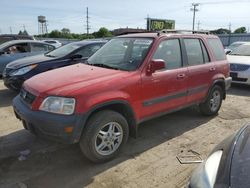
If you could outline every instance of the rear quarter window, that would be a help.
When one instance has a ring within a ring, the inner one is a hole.
[[[208,40],[209,47],[211,48],[211,49],[215,57],[215,58],[217,61],[226,60],[226,56],[221,42],[219,39],[215,38],[211,38],[206,40]]]

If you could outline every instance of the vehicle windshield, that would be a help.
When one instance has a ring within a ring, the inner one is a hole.
[[[245,43],[232,43],[229,47],[228,45],[228,49],[234,50],[235,49]]]
[[[232,52],[229,54],[232,55],[247,56],[250,56],[250,45],[243,45],[245,44],[241,45]]]
[[[69,43],[71,44],[68,44],[64,46],[61,47],[49,52],[50,53],[46,53],[45,55],[51,57],[63,57],[69,54],[80,47],[79,45],[74,43]]]
[[[92,56],[88,59],[88,64],[95,66],[99,66],[101,67],[121,70],[128,71],[132,71],[137,69],[142,63],[153,41],[153,39],[149,38],[115,38],[117,39],[113,39],[106,44]]]

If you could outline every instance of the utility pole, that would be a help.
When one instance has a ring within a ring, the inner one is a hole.
[[[198,20],[197,27],[198,32],[200,29],[201,22],[199,21]]]
[[[231,43],[231,32],[232,34],[231,29],[231,23],[229,23],[228,27],[229,25],[229,32],[228,43],[228,47]]]
[[[12,34],[12,27],[10,25],[9,30],[10,28],[10,34]]]
[[[193,11],[193,21],[192,30],[194,31],[195,24],[195,20],[196,12],[198,11],[197,7],[201,4],[197,3],[192,3],[192,8],[189,10]]]
[[[86,25],[87,29],[86,27],[87,31],[87,36],[89,39],[89,32],[90,28],[89,23],[89,18],[88,7],[85,9],[87,10],[86,19]]]

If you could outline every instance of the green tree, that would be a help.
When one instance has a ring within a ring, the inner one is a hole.
[[[66,28],[64,28],[60,31],[64,34],[70,34],[70,29]]]
[[[224,28],[220,28],[215,30],[209,31],[213,34],[229,34],[232,32],[229,30]]]
[[[112,35],[112,34],[107,28],[103,27],[102,27],[96,32],[92,34],[97,38],[107,37],[111,37]]]
[[[247,33],[246,28],[247,27],[239,27],[241,28],[237,28],[234,32],[235,33]]]

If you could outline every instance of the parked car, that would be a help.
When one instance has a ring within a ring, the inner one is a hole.
[[[50,70],[82,62],[92,55],[106,43],[106,41],[83,41],[71,43],[47,53],[39,55],[23,58],[12,62],[7,65],[4,71],[3,76],[4,83],[7,88],[14,90],[19,91],[24,81],[40,73]]]
[[[80,143],[80,147],[84,155],[91,161],[100,162],[110,160],[117,155],[126,142],[129,135],[136,137],[139,123],[155,117],[194,105],[199,106],[201,113],[205,115],[215,115],[219,111],[222,101],[226,96],[226,89],[230,86],[229,67],[224,50],[219,38],[215,35],[156,33],[142,33],[120,36],[111,40],[89,58],[87,64],[77,64],[39,74],[24,82],[20,94],[14,98],[13,105],[16,116],[22,121],[25,128],[38,135],[53,138],[70,143]]]
[[[230,75],[232,78],[232,82],[234,83],[238,83],[248,85],[250,85],[250,43],[248,44],[243,44],[234,50],[234,51],[227,55],[228,60],[230,64]]]
[[[43,42],[48,43],[54,46],[55,46],[55,48],[61,47],[62,46],[62,42],[61,44],[58,40],[46,39],[48,40],[43,40]]]
[[[24,57],[31,56],[44,53],[52,50],[56,48],[55,47],[49,44],[42,42],[30,40],[13,40],[8,42],[7,42],[0,45],[0,76],[2,76],[3,71],[7,64],[13,61]]]
[[[33,36],[25,35],[9,34],[4,34],[0,35],[0,44],[13,40],[35,40]]]
[[[238,42],[234,42],[231,44],[226,48],[225,49],[225,53],[228,54],[233,51],[237,48],[243,44],[250,44],[250,42],[244,41],[236,41]]]
[[[215,148],[209,156],[206,161],[201,164],[193,173],[190,180],[189,188],[244,188],[249,187],[250,183],[249,175],[250,171],[250,166],[249,162],[250,154],[250,125],[246,125],[239,131],[235,134],[229,137],[223,141],[217,146]]]

